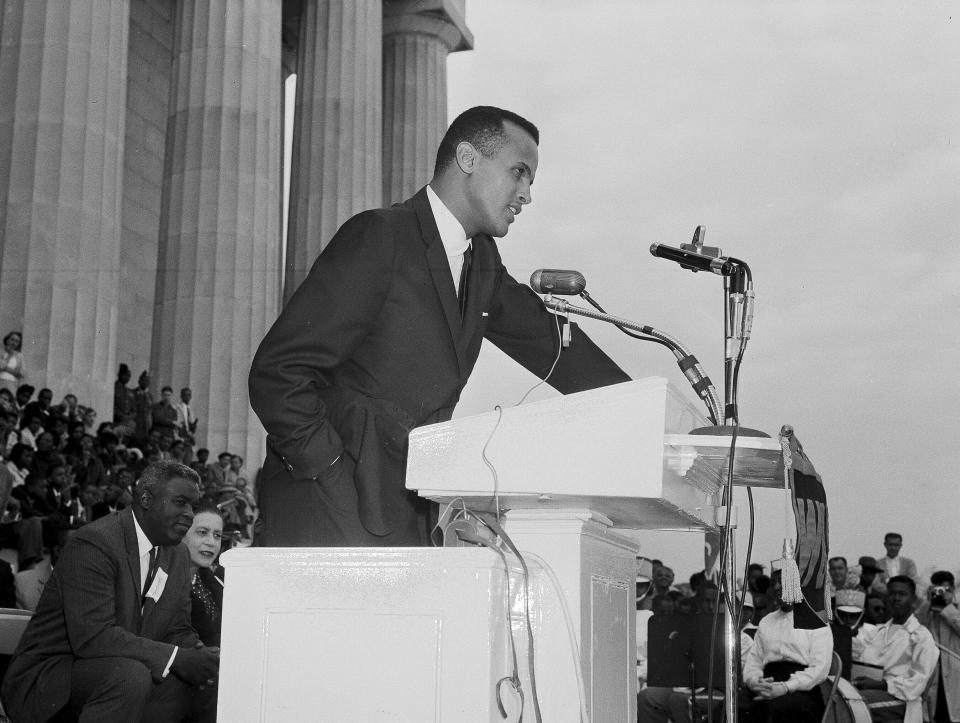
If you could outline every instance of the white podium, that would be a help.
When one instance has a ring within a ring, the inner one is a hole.
[[[476,511],[506,510],[503,525],[530,567],[528,618],[517,560],[483,548],[236,549],[223,556],[227,570],[218,715],[220,723],[248,721],[284,722],[504,721],[497,709],[496,682],[511,674],[510,632],[515,640],[524,697],[523,721],[534,721],[526,627],[532,628],[537,695],[545,722],[579,723],[582,702],[594,723],[632,723],[636,720],[635,633],[634,597],[637,546],[618,529],[714,529],[729,439],[688,434],[707,423],[696,407],[661,378],[650,378],[415,429],[410,436],[406,486],[442,504],[456,500]],[[736,459],[738,480],[756,486],[776,486],[779,445],[774,439],[740,439]],[[508,699],[508,721],[519,720]]]

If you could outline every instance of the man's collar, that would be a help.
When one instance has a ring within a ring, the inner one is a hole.
[[[465,251],[469,244],[464,227],[431,187],[426,185],[427,196],[443,245],[448,256],[460,255]]]
[[[134,525],[137,538],[139,554],[141,557],[149,553],[154,546],[142,529],[135,514],[133,516]]]
[[[920,624],[914,613],[911,613],[906,620],[900,627],[904,628],[909,633],[913,633]],[[891,618],[878,627],[884,627],[889,630],[893,625],[897,625]]]

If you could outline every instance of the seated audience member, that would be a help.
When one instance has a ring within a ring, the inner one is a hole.
[[[229,452],[224,451],[219,454],[216,463],[210,463],[207,468],[209,477],[216,485],[218,489],[227,484],[227,475],[230,468],[230,462],[233,455]]]
[[[658,566],[654,566],[652,576],[653,589],[651,593],[651,597],[655,597],[665,595],[672,590],[675,577],[675,572],[669,567],[662,564]]]
[[[637,557],[637,571],[635,583],[635,606],[636,610],[647,610],[651,609],[653,584],[652,580],[653,568],[652,563],[649,559],[642,557]]]
[[[41,418],[37,415],[31,415],[22,422],[20,433],[21,442],[26,445],[32,450],[36,450],[37,446],[37,439],[44,431]]]
[[[221,550],[223,535],[223,520],[216,505],[201,503],[196,510],[191,528],[183,539],[190,554],[192,577],[192,612],[191,617],[194,628],[205,645],[219,647],[220,643],[221,615],[223,596],[223,585],[222,568],[218,568],[217,563]]]
[[[890,616],[887,603],[887,597],[885,593],[876,591],[870,591],[865,595],[863,624],[880,625],[886,623]]]
[[[764,574],[756,577],[754,587],[756,592],[750,591],[754,602],[754,610],[753,625],[759,625],[759,621],[773,608],[770,589],[771,585],[770,577]]]
[[[9,389],[5,387],[0,387],[0,410],[18,416],[19,410],[15,400],[13,392]]]
[[[868,593],[872,590],[880,592],[884,592],[884,584],[878,577],[882,570],[877,563],[875,558],[868,556],[861,556],[858,562],[860,569],[860,577],[857,586],[854,588]]]
[[[836,591],[834,624],[856,631],[863,625],[865,596],[862,591],[846,589]]]
[[[705,688],[700,688],[694,693],[690,688],[648,687],[638,691],[638,723],[667,723],[668,719],[674,723],[691,723],[691,710],[694,706],[704,720],[705,712],[712,700],[715,721],[719,719],[719,712],[723,704],[722,681],[717,681],[717,687],[712,696],[708,696]],[[752,618],[752,607],[744,598],[742,614],[740,618],[740,665],[742,670],[748,654],[753,645],[753,639],[743,630]],[[660,595],[654,599],[653,616],[672,614],[673,600],[669,595]]]
[[[246,471],[244,467],[244,461],[242,457],[234,454],[230,457],[229,466],[225,474],[225,484],[235,486],[238,479],[246,477]]]
[[[744,662],[743,682],[755,695],[751,719],[773,723],[819,723],[824,711],[824,701],[818,686],[826,679],[831,666],[833,651],[833,640],[830,628],[826,626],[810,630],[794,628],[793,605],[782,600],[781,571],[775,570],[772,576],[771,593],[775,608],[760,621],[753,645]]]
[[[697,612],[706,613],[711,613],[716,610],[718,602],[719,593],[717,584],[711,580],[707,580],[700,584],[694,597],[696,604]]]
[[[190,554],[180,543],[192,522],[198,495],[196,474],[182,465],[160,463],[147,469],[139,481],[133,509],[81,527],[71,535],[15,652],[2,687],[3,702],[12,719],[23,721],[48,721],[62,711],[83,721],[130,721],[171,722],[191,719],[212,720],[216,711],[208,705],[218,671],[218,652],[201,644],[190,624]],[[198,687],[205,686],[204,695],[198,695]]]
[[[7,460],[15,445],[20,442],[20,436],[17,427],[17,416],[15,412],[7,411],[0,409],[0,457]],[[5,391],[0,388],[0,392]]]
[[[955,579],[950,571],[937,571],[930,577],[931,585],[927,592],[927,598],[916,611],[917,620],[930,631],[934,640],[943,650],[926,695],[928,719],[935,723],[960,721],[960,653],[960,613],[955,598]]]
[[[828,563],[830,581],[834,591],[838,591],[848,589],[853,589],[856,587],[859,577],[851,575],[846,558],[841,556],[829,558]]]
[[[108,481],[106,470],[103,464],[95,452],[95,438],[91,435],[85,433],[81,440],[81,454],[74,459],[73,470],[76,484],[82,489],[88,486],[99,486],[106,485]]]
[[[37,446],[33,456],[33,462],[31,466],[31,471],[36,472],[46,477],[51,467],[55,465],[64,463],[64,459],[57,451],[55,447],[55,441],[53,433],[45,431],[38,436],[36,443]]]
[[[760,592],[756,586],[756,580],[760,577],[764,575],[764,565],[757,563],[751,563],[748,565],[746,578],[747,590],[752,594]]]
[[[11,474],[13,478],[13,487],[18,487],[24,484],[26,477],[31,470],[34,452],[33,448],[23,443],[17,443],[13,447],[7,462],[5,466]]]
[[[742,632],[749,636],[752,640],[756,633],[757,626],[753,621],[755,614],[755,607],[753,595],[749,590],[742,594]]]
[[[40,426],[45,429],[49,427],[49,421],[53,396],[52,392],[49,388],[44,388],[39,391],[36,400],[25,405],[22,416],[24,421],[29,421],[31,417],[37,417],[40,422]]]
[[[699,571],[694,573],[689,577],[689,581],[685,589],[681,590],[686,597],[694,597],[700,585],[707,579],[704,571]]]
[[[12,474],[6,466],[0,465],[0,546],[17,549],[18,570],[27,570],[43,560],[42,521],[39,517],[24,519],[21,512],[19,500],[12,495],[14,479]]]
[[[887,622],[874,628],[863,627],[853,641],[853,660],[883,668],[882,678],[876,679],[866,676],[856,676],[852,682],[859,690],[870,711],[874,723],[902,720],[906,723],[920,723],[923,719],[921,697],[935,669],[939,654],[931,633],[921,625],[912,612],[916,601],[916,583],[908,576],[895,576],[887,582],[888,600],[891,617]]]

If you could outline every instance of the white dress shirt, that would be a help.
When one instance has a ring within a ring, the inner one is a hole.
[[[428,184],[427,195],[431,208],[448,260],[455,288],[458,294],[464,254],[470,244],[463,227],[453,214]]]
[[[923,716],[921,696],[935,670],[939,657],[939,651],[931,634],[912,614],[903,625],[896,625],[891,620],[870,629],[863,627],[852,641],[852,653],[855,660],[884,667],[883,677],[890,695],[906,702],[904,723],[921,723]]]
[[[744,661],[743,680],[748,687],[762,679],[764,666],[770,662],[787,661],[805,665],[804,669],[794,672],[785,683],[789,692],[811,690],[826,679],[832,662],[833,644],[832,632],[828,626],[811,630],[794,628],[793,611],[776,610],[761,618],[753,645]]]
[[[135,514],[133,518],[137,538],[140,561],[140,584],[141,596],[143,593],[143,587],[149,574],[150,560],[150,552],[154,546],[145,534],[140,526]],[[179,647],[175,646],[161,676],[166,679],[177,653]],[[156,553],[159,557],[159,548]]]

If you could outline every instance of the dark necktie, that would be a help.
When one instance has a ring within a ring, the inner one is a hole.
[[[147,575],[142,592],[141,607],[145,604],[146,598],[157,572],[158,565],[157,562],[157,547],[152,547],[149,553],[149,566]]]
[[[465,316],[466,299],[467,297],[469,273],[472,260],[472,248],[469,244],[463,253],[463,262],[460,279],[458,297],[461,318]]]

